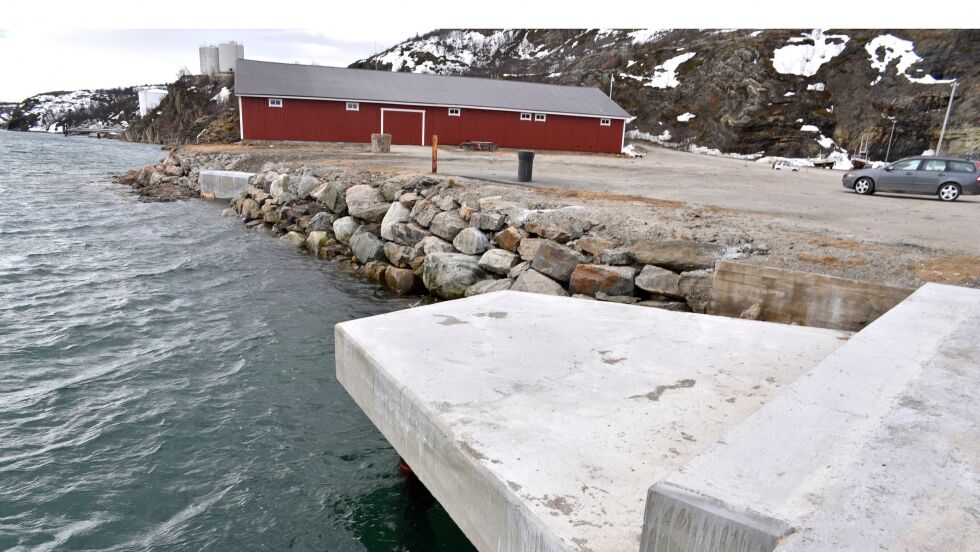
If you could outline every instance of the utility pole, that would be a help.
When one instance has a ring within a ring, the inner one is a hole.
[[[950,114],[958,82],[954,81],[952,84],[952,88],[940,136],[936,149],[936,157],[940,154],[941,149]]]
[[[892,118],[892,126],[891,130],[888,144],[886,152],[885,163],[887,163],[889,159],[891,145],[896,124],[896,119]]]

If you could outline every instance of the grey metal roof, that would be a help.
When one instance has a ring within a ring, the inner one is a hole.
[[[601,91],[593,88],[466,77],[393,72],[268,62],[239,59],[236,66],[235,79],[235,94],[242,96],[262,96],[316,98],[430,105],[485,108],[512,111],[568,114],[627,119],[631,116]]]

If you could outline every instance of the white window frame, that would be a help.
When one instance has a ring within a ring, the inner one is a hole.
[[[532,119],[531,113],[520,113],[520,120],[523,121],[531,121]]]
[[[611,126],[611,119],[605,118],[601,119],[600,120],[600,126]]]
[[[546,122],[547,118],[547,114],[536,113],[534,117],[535,122]]]
[[[280,98],[269,98],[268,101],[268,107],[273,108],[282,108],[283,104],[283,100]]]
[[[448,116],[453,117],[460,117],[461,115],[461,109],[459,108],[452,107],[448,108]]]
[[[346,101],[346,111],[359,111],[359,102]]]

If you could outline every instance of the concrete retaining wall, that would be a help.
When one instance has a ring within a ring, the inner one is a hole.
[[[255,175],[253,173],[234,171],[201,170],[199,176],[199,182],[201,194],[211,196],[215,199],[230,199],[238,196],[248,188],[250,179]]]
[[[708,313],[732,317],[745,317],[766,321],[854,331],[860,330],[909,296],[913,290],[818,274],[729,262],[722,262],[717,266],[713,279]]]

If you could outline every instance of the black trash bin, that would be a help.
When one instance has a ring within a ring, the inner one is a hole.
[[[535,155],[533,151],[519,150],[518,155],[519,160],[518,177],[518,182],[530,182],[532,179],[532,172],[534,155]]]

